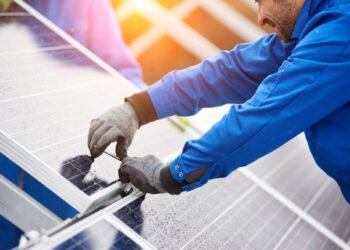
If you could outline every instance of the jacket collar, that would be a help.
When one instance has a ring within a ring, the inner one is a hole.
[[[331,0],[306,0],[301,10],[292,34],[292,39],[298,39],[301,34],[307,23],[310,19],[321,11]]]

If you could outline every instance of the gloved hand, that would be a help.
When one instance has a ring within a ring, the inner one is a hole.
[[[126,102],[118,106],[112,108],[107,111],[99,117],[91,121],[89,133],[88,138],[88,144],[90,151],[92,157],[96,157],[100,156],[110,143],[117,141],[116,154],[121,160],[125,158],[127,154],[127,150],[131,143],[133,139],[135,133],[139,126],[138,121],[137,115],[133,108],[130,104]]]
[[[149,193],[153,194],[166,192],[162,186],[160,180],[160,171],[168,166],[164,165],[158,158],[152,155],[149,155],[141,158],[135,157],[126,157],[122,162],[121,166],[119,170],[119,177],[122,182],[130,182],[136,187],[145,193]]]

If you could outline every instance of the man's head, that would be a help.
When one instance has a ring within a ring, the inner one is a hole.
[[[259,6],[258,15],[258,21],[259,25],[268,25],[275,29],[277,36],[285,43],[290,42],[291,38],[297,19],[302,8],[306,0],[256,0]]]

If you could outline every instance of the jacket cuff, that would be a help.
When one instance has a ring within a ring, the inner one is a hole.
[[[182,186],[182,185],[176,182],[173,178],[170,171],[170,166],[163,168],[160,173],[160,182],[162,186],[168,193],[173,194],[179,194],[183,191]]]
[[[137,115],[139,124],[139,127],[146,124],[151,122],[157,120],[157,115],[155,109],[149,96],[147,92],[148,91],[142,91],[140,92],[135,94],[131,96],[125,98],[125,102],[127,102],[131,104],[131,105],[134,109]]]

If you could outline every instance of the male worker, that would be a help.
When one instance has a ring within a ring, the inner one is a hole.
[[[225,177],[238,167],[246,165],[274,150],[304,131],[311,151],[317,164],[338,183],[346,200],[350,203],[350,84],[348,72],[350,68],[350,0],[259,0],[258,21],[260,25],[270,25],[277,32],[252,43],[241,44],[232,50],[219,53],[216,57],[184,70],[172,72],[146,90],[127,98],[125,103],[109,110],[91,123],[88,142],[92,156],[98,157],[111,141],[117,141],[117,154],[123,158],[138,127],[155,120],[174,115],[193,115],[202,108],[234,103],[229,112],[200,138],[186,143],[181,154],[167,167],[153,155],[140,158],[125,157],[118,172],[122,181],[130,181],[144,192],[177,194],[184,190],[188,191],[201,186],[211,179]]]

